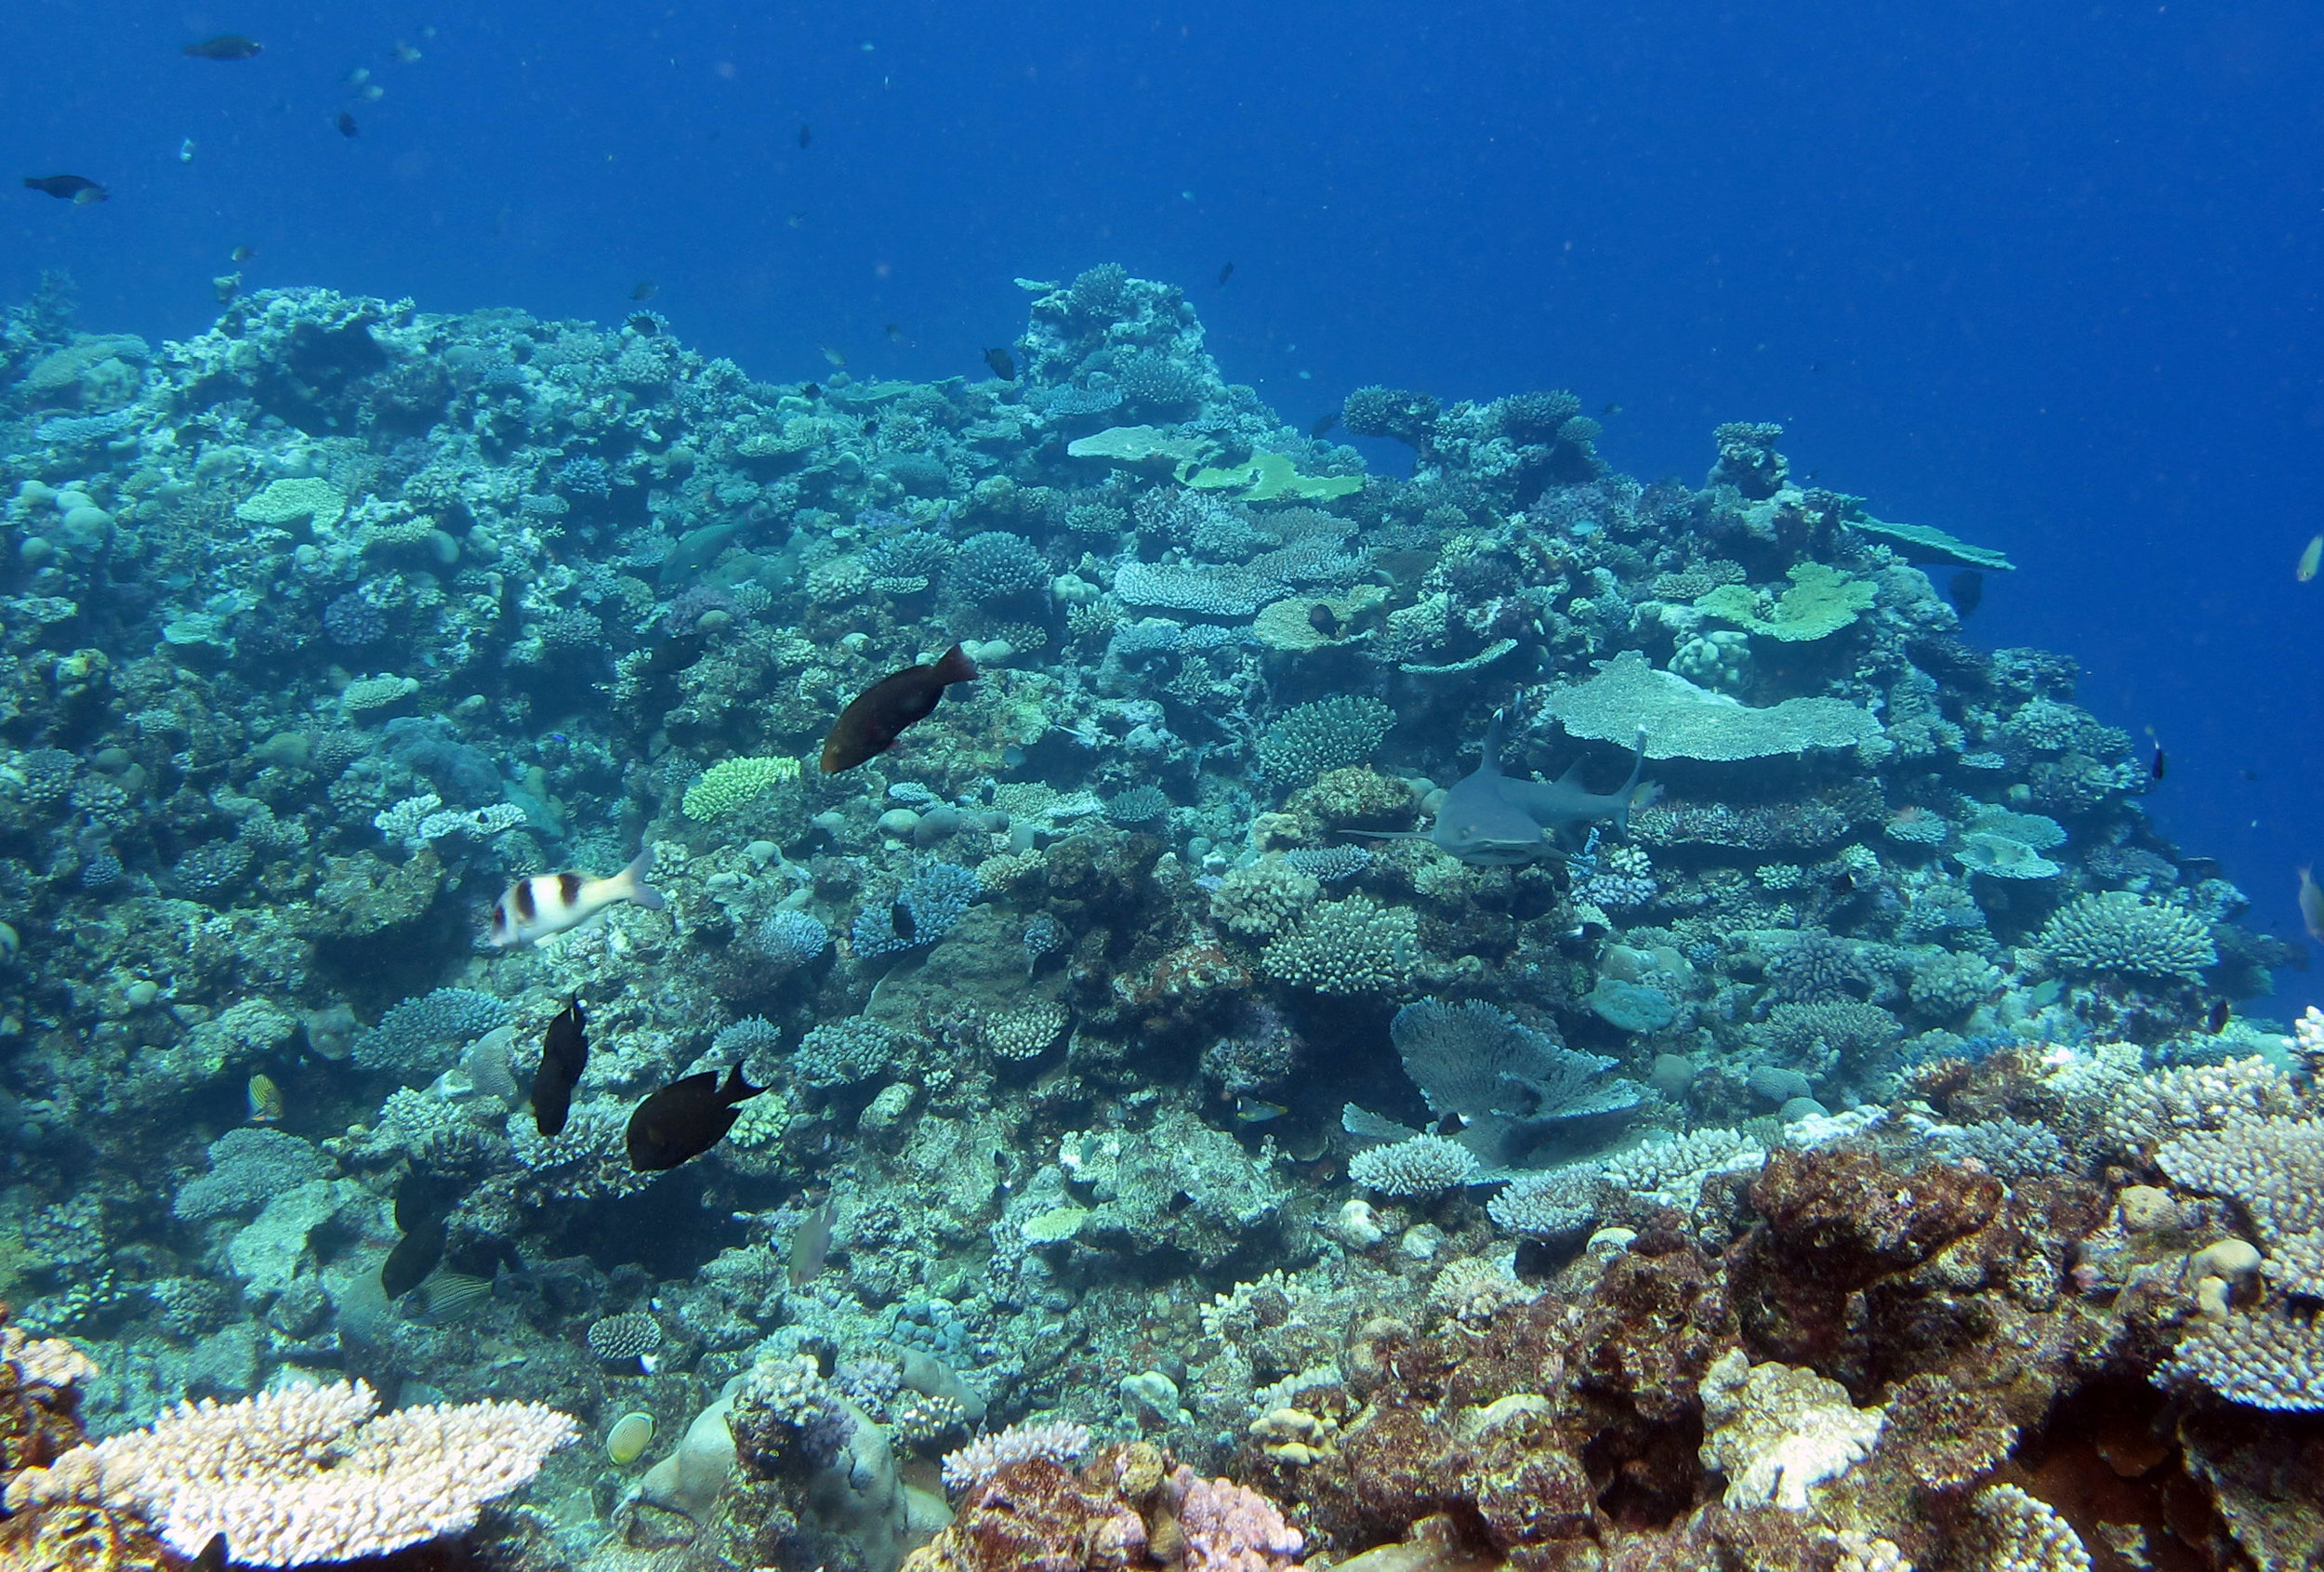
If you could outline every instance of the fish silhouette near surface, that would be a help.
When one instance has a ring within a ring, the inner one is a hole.
[[[250,37],[231,33],[214,36],[184,46],[180,53],[187,57],[220,61],[235,61],[252,59],[263,51],[263,46]]]
[[[61,200],[68,200],[77,205],[87,205],[109,200],[109,192],[105,187],[86,178],[71,174],[59,174],[44,177],[25,177],[22,182],[25,187]]]
[[[678,1080],[648,1096],[634,1111],[626,1130],[626,1145],[633,1170],[643,1172],[669,1170],[710,1149],[727,1134],[739,1116],[739,1103],[761,1093],[766,1089],[748,1085],[736,1064],[721,1085],[717,1071],[705,1071]]]
[[[1640,733],[1630,777],[1612,794],[1592,794],[1581,784],[1579,760],[1554,783],[1514,778],[1502,774],[1499,760],[1505,731],[1505,711],[1497,711],[1487,733],[1479,768],[1447,789],[1429,832],[1374,833],[1377,839],[1425,839],[1462,862],[1479,866],[1515,865],[1560,856],[1555,834],[1608,821],[1626,836],[1644,761],[1644,733]]]
[[[911,666],[880,680],[852,701],[840,714],[826,740],[821,758],[821,771],[828,775],[852,769],[891,747],[905,730],[931,714],[948,685],[974,680],[979,673],[958,644],[954,644],[935,664]]]
[[[532,1084],[530,1098],[538,1133],[545,1139],[558,1136],[567,1121],[572,1093],[587,1065],[586,1017],[575,997],[552,1020],[545,1035],[541,1063]]]
[[[616,875],[598,879],[572,871],[519,879],[492,907],[490,942],[495,948],[527,945],[574,928],[617,902],[628,901],[654,911],[665,907],[665,897],[642,881],[653,866],[654,853],[648,849]]]

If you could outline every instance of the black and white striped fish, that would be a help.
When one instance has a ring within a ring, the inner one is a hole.
[[[493,905],[490,941],[495,948],[529,944],[574,928],[614,904],[628,900],[653,911],[664,908],[665,897],[643,882],[654,861],[650,848],[617,874],[602,879],[570,871],[519,879]]]

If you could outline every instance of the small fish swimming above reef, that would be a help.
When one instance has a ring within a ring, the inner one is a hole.
[[[86,205],[104,202],[110,198],[105,187],[84,177],[66,173],[38,178],[25,177],[22,183],[26,188],[41,192],[55,198],[71,201],[77,205]]]
[[[341,111],[337,115],[333,123],[342,138],[354,139],[360,135],[360,128],[355,119],[350,112]]]
[[[653,911],[664,908],[663,895],[643,882],[654,863],[650,849],[614,876],[598,879],[572,871],[518,879],[493,906],[490,943],[495,947],[528,945],[578,926],[612,905],[627,900]]]
[[[1013,359],[1006,348],[989,348],[984,353],[984,361],[998,379],[1008,382],[1014,382],[1017,378],[1017,369]]]
[[[788,1252],[787,1279],[794,1289],[802,1288],[822,1273],[827,1259],[834,1218],[834,1203],[827,1197],[806,1215],[793,1231]]]
[[[912,666],[882,679],[856,697],[842,711],[826,740],[821,758],[821,772],[831,775],[852,769],[891,747],[905,731],[932,712],[948,685],[974,680],[979,674],[959,645],[955,643],[935,664]]]
[[[278,1122],[284,1116],[285,1107],[284,1096],[276,1083],[263,1072],[253,1074],[249,1078],[246,1090],[249,1121],[254,1124]]]
[[[1221,287],[1227,284],[1235,271],[1235,264],[1230,260],[1222,264],[1217,275],[1216,285]]]
[[[232,61],[249,59],[262,52],[263,45],[244,35],[229,33],[218,35],[184,46],[181,52],[184,56],[218,61]]]
[[[626,1130],[626,1145],[633,1169],[641,1172],[668,1170],[710,1149],[728,1133],[738,1116],[738,1104],[766,1090],[747,1084],[738,1064],[731,1069],[722,1086],[715,1070],[683,1077],[650,1095],[634,1110]]]
[[[530,1098],[538,1132],[544,1139],[558,1136],[567,1121],[572,1093],[587,1064],[586,1018],[575,998],[551,1022],[546,1033],[541,1062],[532,1086]]]
[[[630,299],[641,302],[651,298],[658,292],[658,284],[651,280],[643,280],[635,285],[630,294]]]
[[[1959,614],[1964,618],[1974,614],[1981,601],[1984,580],[1982,575],[1974,570],[1964,569],[1953,575],[1948,582],[1948,592]]]
[[[2324,945],[2324,887],[2319,887],[2314,878],[2311,866],[2302,866],[2297,900],[2306,931],[2311,938]]]
[[[1338,424],[1340,417],[1339,412],[1335,410],[1324,414],[1312,422],[1307,433],[1311,440],[1320,440]]]

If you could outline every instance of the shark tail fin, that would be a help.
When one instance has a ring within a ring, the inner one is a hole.
[[[1484,741],[1482,768],[1495,774],[1500,773],[1500,763],[1505,735],[1507,714],[1505,707],[1495,710]]]
[[[1637,733],[1632,771],[1616,794],[1620,802],[1612,819],[1618,834],[1628,839],[1630,815],[1633,809],[1648,805],[1660,795],[1660,786],[1651,786],[1641,792],[1640,786],[1645,757],[1646,733],[1643,726]]]

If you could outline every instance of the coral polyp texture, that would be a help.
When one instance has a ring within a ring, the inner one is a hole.
[[[0,1565],[163,1567],[223,1534],[243,1565],[378,1555],[564,1572],[781,1569],[1829,1568],[2302,1565],[2324,1535],[2313,1417],[2324,1408],[2324,1018],[2279,1020],[2269,974],[2297,958],[2211,860],[2172,845],[2144,810],[2156,774],[2060,653],[1983,646],[1923,569],[2011,572],[2002,551],[1813,483],[1767,421],[1703,431],[1700,483],[1619,473],[1579,393],[1546,388],[1470,402],[1381,384],[1348,395],[1344,429],[1400,445],[1396,475],[1226,378],[1186,291],[1103,263],[1026,289],[1024,327],[976,378],[761,381],[641,310],[617,327],[297,289],[238,296],[211,328],[162,345],[78,327],[59,282],[0,317]],[[804,769],[850,703],[958,643],[978,676],[894,703],[892,745],[839,775]],[[494,945],[495,901],[555,918]],[[641,865],[658,899],[600,900]]]

